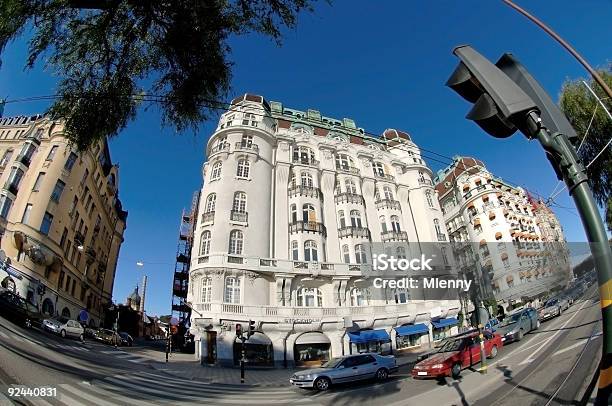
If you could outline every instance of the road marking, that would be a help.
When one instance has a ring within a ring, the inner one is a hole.
[[[110,390],[106,390],[100,387],[92,385],[92,384],[86,381],[81,382],[82,389],[96,393],[104,397],[110,398],[113,400],[121,401],[125,404],[147,406],[151,406],[152,402],[156,398],[151,398],[144,396],[148,400],[142,400],[132,396],[128,398],[120,395],[115,391],[118,389]]]
[[[4,338],[8,338],[9,336],[3,332],[1,330],[0,332],[0,336],[2,336]]]
[[[62,389],[89,401],[96,405],[105,406],[113,406],[116,404],[108,402],[103,399],[99,397],[93,396],[89,394],[85,391],[80,388],[76,388],[71,385],[65,384],[61,384],[60,387]]]
[[[73,406],[87,406],[87,405],[71,397],[64,393],[59,393],[58,395],[58,399],[62,402],[68,405]]]
[[[534,351],[523,361],[518,365],[524,365],[531,362],[535,360],[534,356],[538,353],[564,329],[566,325],[570,323],[584,306],[587,302],[585,301],[579,309],[555,332],[552,336],[547,339]]]

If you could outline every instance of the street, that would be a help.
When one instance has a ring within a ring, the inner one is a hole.
[[[402,367],[399,372],[383,383],[367,382],[336,387],[327,392],[318,392],[289,387],[288,379],[265,386],[211,383],[187,379],[158,370],[163,364],[161,354],[154,358],[142,355],[137,347],[119,349],[89,341],[81,343],[34,330],[26,330],[0,318],[0,344],[3,348],[0,360],[1,404],[9,404],[8,388],[17,385],[33,388],[48,387],[57,388],[57,397],[29,397],[11,398],[17,404],[50,405],[113,405],[192,404],[206,402],[213,404],[299,404],[346,405],[355,403],[397,405],[437,404],[444,405],[542,405],[567,404],[573,402],[579,392],[588,382],[599,358],[601,342],[600,307],[595,290],[593,286],[562,315],[542,324],[539,330],[527,334],[522,341],[509,344],[499,351],[497,357],[489,362],[487,375],[481,374],[472,369],[464,370],[458,380],[415,380],[410,377],[410,366]],[[248,377],[259,371],[248,371]]]

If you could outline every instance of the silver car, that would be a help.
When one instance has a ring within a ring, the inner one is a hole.
[[[331,384],[350,382],[368,379],[384,380],[388,378],[389,374],[397,371],[398,367],[394,356],[384,356],[374,353],[366,353],[333,358],[325,363],[321,367],[307,370],[295,373],[290,379],[290,383],[295,386],[302,388],[313,388],[320,391],[324,391],[330,388]]]
[[[548,300],[544,305],[542,309],[539,310],[539,318],[541,321],[545,321],[551,318],[561,315],[563,311],[569,309],[569,302],[564,298],[554,298]]]
[[[537,330],[540,326],[540,321],[538,320],[538,316],[534,308],[528,307],[516,311],[507,316],[496,328],[496,333],[500,335],[504,344],[514,341],[521,341],[524,335],[533,330]]]
[[[84,338],[84,329],[77,321],[68,319],[63,317],[54,318],[48,319],[43,320],[42,325],[43,330],[49,331],[53,333],[58,334],[63,338],[70,337],[76,338],[83,342]]]

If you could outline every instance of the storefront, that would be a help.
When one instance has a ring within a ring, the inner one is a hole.
[[[453,335],[452,329],[458,324],[457,318],[440,318],[438,319],[432,320],[433,330],[432,329],[433,340],[436,341],[442,340]]]
[[[294,359],[297,366],[311,366],[318,365],[330,359],[330,355],[331,343],[328,337],[324,334],[320,332],[308,332],[297,337],[294,346]]]
[[[396,333],[396,349],[400,350],[416,348],[429,344],[429,329],[427,325],[421,323],[419,324],[406,324],[401,326],[395,327]]]
[[[249,338],[245,343],[245,355],[248,365],[257,366],[273,366],[273,349],[271,340],[263,333],[257,332]],[[242,357],[242,341],[236,337],[233,348],[234,365],[239,365]]]
[[[379,329],[381,330],[361,330],[357,332],[349,332],[348,334],[350,342],[350,353],[364,353],[369,352],[378,353],[382,355],[392,354],[390,337],[386,330]]]

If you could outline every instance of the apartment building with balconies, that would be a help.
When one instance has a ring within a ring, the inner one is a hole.
[[[62,120],[52,120],[44,115],[0,118],[0,245],[7,259],[0,269],[1,286],[19,294],[37,306],[42,313],[49,316],[59,315],[74,319],[80,318],[91,325],[98,326],[111,299],[118,256],[126,224],[127,212],[122,209],[118,188],[119,175],[117,166],[112,164],[107,143],[101,142],[93,146],[91,150],[79,152],[64,138]]]
[[[340,120],[323,116],[316,110],[295,110],[255,95],[246,94],[233,100],[228,111],[221,116],[217,129],[208,140],[197,223],[195,227],[187,299],[191,307],[191,331],[196,337],[202,362],[219,365],[236,364],[241,356],[241,346],[235,335],[236,325],[256,321],[257,333],[246,342],[246,355],[250,364],[285,366],[318,363],[330,357],[360,351],[392,352],[426,347],[456,330],[459,300],[412,300],[408,289],[373,289],[372,281],[376,274],[371,265],[373,246],[383,245],[398,257],[419,256],[437,242],[448,240],[442,214],[433,188],[432,173],[421,157],[419,149],[405,132],[389,129],[379,137],[369,136],[350,119]],[[452,259],[450,252],[435,258],[434,272],[448,275]]]
[[[435,187],[451,242],[455,244],[455,256],[460,267],[467,276],[476,275],[485,286],[485,292],[491,292],[498,301],[512,304],[531,300],[564,285],[568,279],[569,259],[558,261],[554,250],[565,247],[561,233],[560,243],[553,247],[544,244],[548,234],[542,230],[543,216],[538,214],[529,195],[523,188],[514,186],[490,173],[482,161],[468,157],[455,157],[452,164],[438,173],[435,179]],[[551,210],[547,208],[546,215],[554,217],[560,233],[560,225]]]

